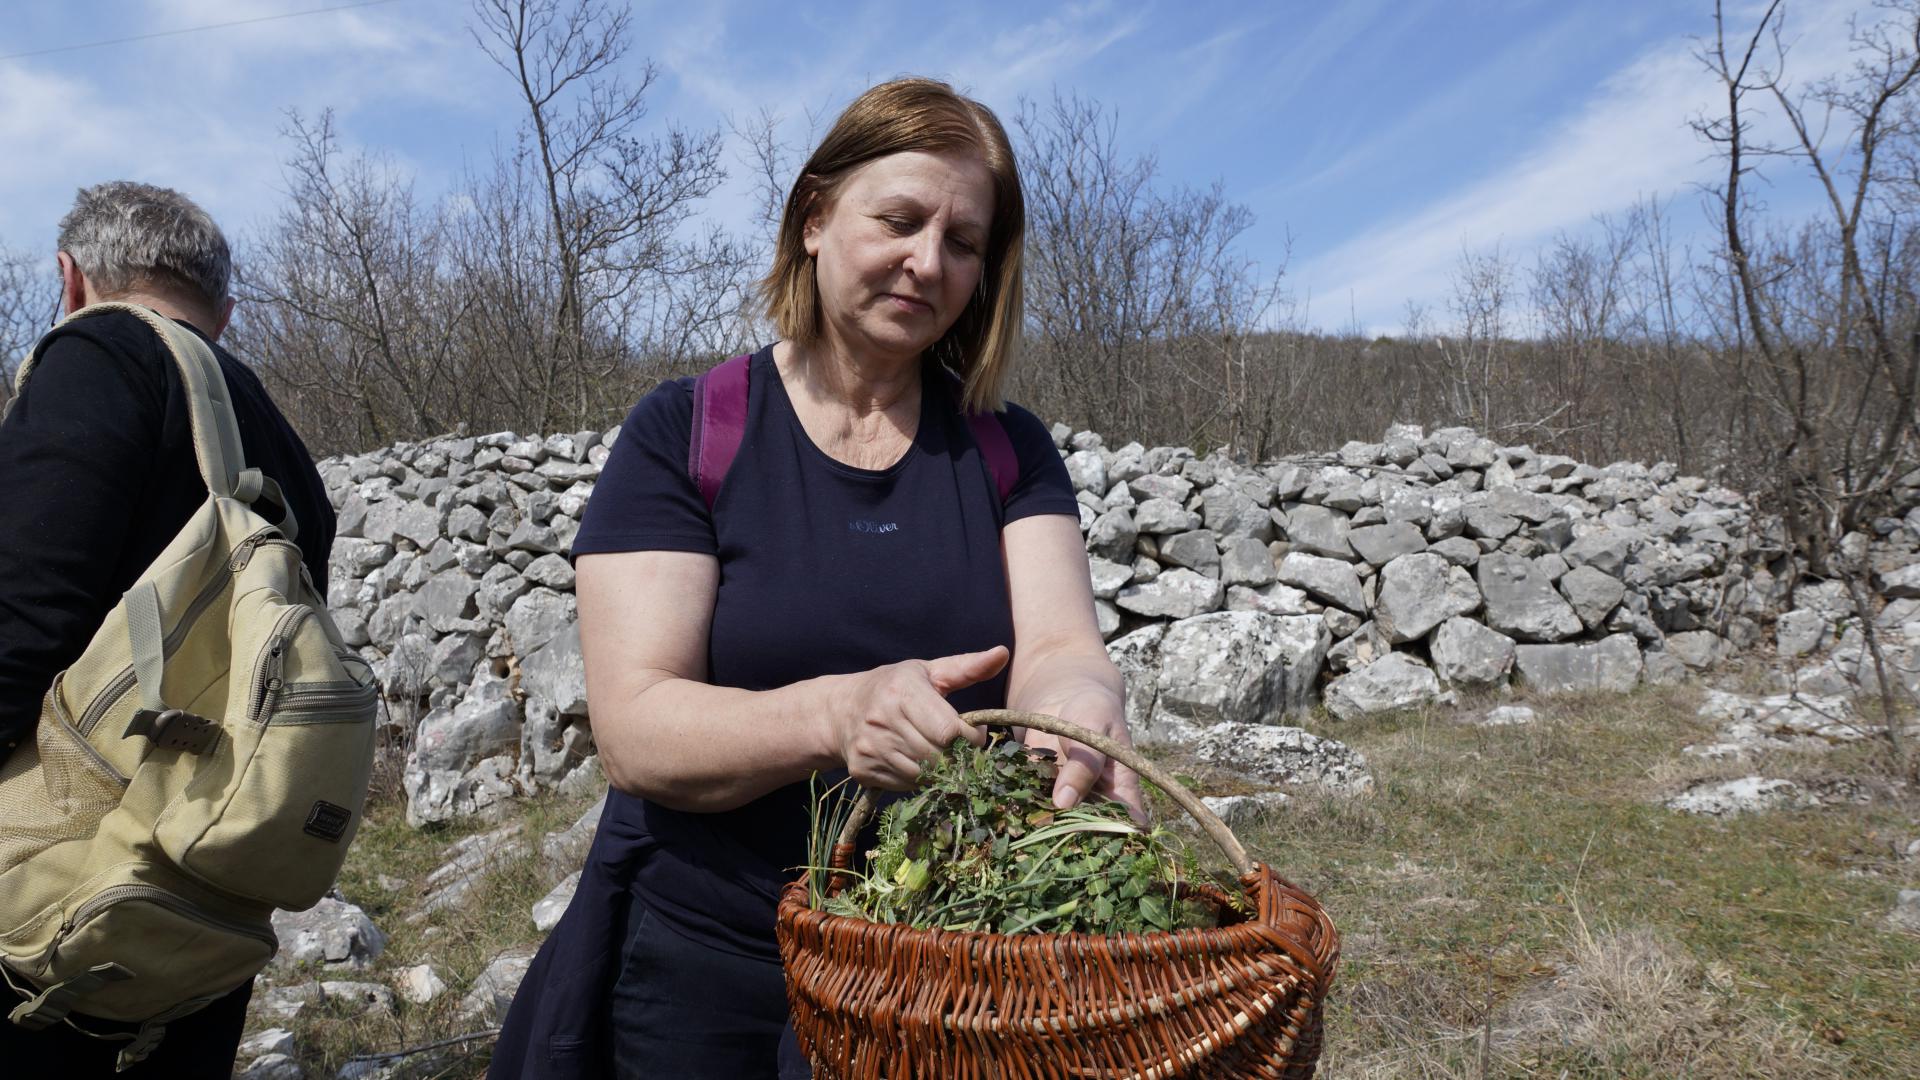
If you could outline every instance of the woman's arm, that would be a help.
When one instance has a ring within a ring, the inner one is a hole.
[[[1012,604],[1015,650],[1009,685],[1009,707],[1053,715],[1130,744],[1124,705],[1124,680],[1109,658],[1097,628],[1087,559],[1074,517],[1044,513],[1008,523],[1002,534]],[[1123,801],[1139,819],[1145,816],[1137,774],[1090,749],[1038,732],[1027,733],[1027,744],[1060,748],[1063,762],[1054,789],[1056,806],[1071,806],[1092,789]]]
[[[582,555],[577,562],[576,588],[591,721],[602,764],[614,787],[676,809],[709,812],[732,809],[816,771],[845,765],[862,785],[898,790],[912,786],[920,767],[958,736],[979,742],[984,736],[961,722],[941,695],[994,675],[1006,661],[1005,649],[898,663],[851,675],[827,676],[760,693],[706,684],[707,645],[718,578],[718,562],[712,555],[670,551]]]

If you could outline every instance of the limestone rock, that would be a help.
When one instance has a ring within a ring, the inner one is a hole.
[[[1276,615],[1303,615],[1311,613],[1310,600],[1304,591],[1276,582],[1256,589],[1238,585],[1230,586],[1227,593],[1226,608],[1235,611],[1255,611]]]
[[[1124,508],[1108,510],[1096,516],[1088,529],[1086,544],[1088,550],[1093,554],[1115,562],[1126,562],[1131,560],[1139,532],[1134,515]]]
[[[1230,586],[1264,587],[1276,581],[1276,568],[1266,543],[1255,537],[1243,536],[1228,541],[1225,549],[1219,556],[1220,576],[1222,581]]]
[[[1208,729],[1192,747],[1193,754],[1202,762],[1270,783],[1317,787],[1340,794],[1359,794],[1369,791],[1374,783],[1363,755],[1341,742],[1292,727],[1245,724],[1222,724]]]
[[[1776,624],[1776,645],[1778,654],[1783,658],[1797,657],[1818,650],[1831,642],[1831,624],[1823,614],[1809,610],[1783,612]]]
[[[1119,608],[1147,617],[1182,619],[1217,610],[1224,597],[1224,586],[1217,580],[1184,568],[1177,568],[1163,573],[1145,584],[1129,585],[1121,590],[1114,601]]]
[[[1536,642],[1557,642],[1579,634],[1584,626],[1575,611],[1529,559],[1503,553],[1492,553],[1482,557],[1477,568],[1477,581],[1485,602],[1485,622],[1494,629],[1523,641]]]
[[[557,925],[576,892],[582,873],[576,870],[558,884],[544,897],[533,906],[531,913],[533,923],[538,932],[547,932]]]
[[[1403,555],[1426,551],[1428,545],[1420,528],[1409,522],[1390,522],[1386,524],[1355,529],[1350,532],[1348,538],[1351,547],[1366,563],[1381,567]]]
[[[1290,800],[1289,795],[1279,791],[1268,791],[1253,794],[1203,797],[1202,803],[1217,816],[1230,828],[1237,829],[1254,824],[1287,804]]]
[[[1178,621],[1169,628],[1160,644],[1155,714],[1167,714],[1198,727],[1230,722],[1270,722],[1308,708],[1314,699],[1315,681],[1331,641],[1322,619],[1317,615],[1277,616],[1251,612],[1218,612]]]
[[[521,718],[520,704],[511,697],[507,680],[486,677],[475,681],[468,693],[454,707],[435,710],[422,719],[416,732],[414,751],[409,756],[409,767],[430,770],[463,771],[489,756],[518,743]]]
[[[1891,930],[1908,933],[1920,933],[1920,890],[1912,889],[1903,889],[1898,892],[1894,906],[1884,919],[1884,925]]]
[[[287,1053],[275,1052],[254,1057],[245,1067],[234,1073],[236,1080],[305,1080],[307,1074],[299,1063]]]
[[[1469,618],[1456,616],[1447,620],[1434,630],[1429,645],[1435,673],[1443,681],[1454,686],[1487,686],[1504,684],[1512,671],[1516,654],[1516,645],[1512,639]]]
[[[1480,722],[1479,726],[1492,727],[1527,725],[1533,723],[1538,719],[1534,709],[1526,706],[1508,705],[1492,708]]]
[[[1388,642],[1397,644],[1417,640],[1449,618],[1467,614],[1481,607],[1481,597],[1471,574],[1434,553],[1420,552],[1400,556],[1385,564],[1380,570],[1373,612],[1375,623]]]
[[[1550,693],[1604,690],[1618,692],[1630,691],[1640,681],[1643,657],[1633,635],[1620,633],[1591,644],[1518,645],[1515,651],[1515,666],[1519,675],[1529,686]]]
[[[1090,574],[1094,595],[1097,599],[1112,600],[1118,595],[1119,591],[1134,580],[1134,568],[1129,565],[1094,556],[1089,561]]]
[[[1121,636],[1107,643],[1106,649],[1109,657],[1121,674],[1125,683],[1127,721],[1136,741],[1144,743],[1154,741],[1148,727],[1156,700],[1161,645],[1170,624],[1153,623]]]
[[[398,977],[398,995],[414,1005],[424,1005],[436,999],[447,990],[447,985],[430,964],[422,963],[402,970]]]
[[[1179,504],[1166,499],[1155,498],[1140,502],[1133,510],[1133,521],[1139,533],[1154,535],[1164,535],[1191,531],[1199,528],[1202,523],[1200,516],[1187,510]]]
[[[1351,721],[1366,716],[1427,703],[1438,697],[1440,688],[1433,671],[1401,653],[1391,653],[1334,680],[1328,686],[1326,697],[1327,708],[1339,719]]]
[[[1365,612],[1366,606],[1358,576],[1351,564],[1340,560],[1293,551],[1287,554],[1278,567],[1276,576],[1281,583],[1303,589],[1327,602],[1355,613]]]
[[[1819,799],[1792,781],[1755,775],[1718,782],[1702,782],[1665,800],[1664,805],[1671,810],[1704,816],[1725,817],[1770,810],[1815,806]]]
[[[469,993],[460,1002],[458,1014],[463,1020],[496,1026],[505,1016],[517,989],[530,967],[536,948],[530,945],[513,948],[497,955],[476,979]]]
[[[1160,562],[1190,569],[1214,578],[1221,577],[1221,557],[1218,545],[1213,533],[1202,529],[1164,537],[1159,541]]]
[[[272,916],[273,929],[281,944],[272,962],[276,968],[287,969],[310,966],[330,970],[363,971],[384,949],[387,939],[361,908],[330,894],[305,911],[275,910]]]
[[[1583,564],[1568,571],[1561,576],[1557,584],[1583,625],[1591,631],[1603,626],[1608,615],[1618,606],[1625,594],[1625,586],[1621,581],[1589,564]]]
[[[1698,630],[1668,635],[1665,642],[1666,650],[1692,669],[1703,669],[1715,666],[1724,658],[1728,650],[1726,642],[1712,631]]]
[[[534,589],[516,600],[506,614],[505,626],[516,652],[522,656],[528,656],[561,632],[574,619],[576,604],[573,596],[542,587]]]
[[[1308,553],[1340,559],[1352,559],[1354,553],[1349,541],[1349,518],[1347,514],[1321,506],[1304,504],[1288,510],[1287,540],[1297,548]]]

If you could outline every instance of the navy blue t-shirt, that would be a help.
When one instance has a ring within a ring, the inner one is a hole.
[[[715,685],[765,691],[813,677],[1014,644],[1000,535],[1003,523],[1036,514],[1078,514],[1071,483],[1045,427],[1017,405],[998,415],[1019,460],[1019,475],[1004,503],[958,408],[952,382],[935,366],[924,373],[920,421],[911,447],[895,465],[877,471],[852,467],[829,458],[806,435],[774,366],[771,345],[751,357],[745,437],[709,514],[687,468],[692,408],[692,379],[665,382],[632,409],[605,465],[573,545],[573,555],[641,550],[695,551],[717,556],[720,573],[708,647],[708,680]],[[773,931],[778,892],[806,859],[809,787],[800,782],[723,813],[689,813],[613,791],[601,834],[628,837],[633,892],[658,918],[686,936],[741,954],[777,960]],[[959,711],[1005,705],[1005,671],[994,679],[954,693],[949,699]]]

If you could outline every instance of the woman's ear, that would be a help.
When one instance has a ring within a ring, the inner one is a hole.
[[[803,249],[809,258],[817,257],[821,242],[820,237],[824,224],[824,216],[827,209],[817,193],[808,196],[802,230]]]

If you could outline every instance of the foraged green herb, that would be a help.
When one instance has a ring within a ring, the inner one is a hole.
[[[1163,828],[1141,829],[1118,801],[1088,801],[1062,812],[1051,806],[1052,764],[1029,755],[1020,743],[996,736],[980,749],[960,739],[923,773],[920,790],[882,811],[877,847],[850,871],[852,883],[835,896],[826,896],[827,860],[851,800],[840,786],[817,797],[813,820],[809,903],[832,913],[877,922],[966,931],[1124,933],[1218,926],[1220,914],[1214,904],[1184,886],[1201,875],[1190,848]]]

